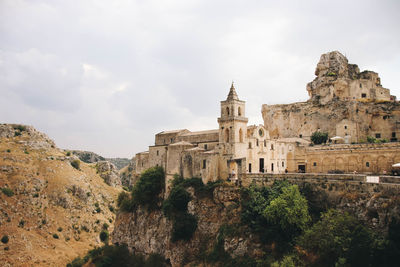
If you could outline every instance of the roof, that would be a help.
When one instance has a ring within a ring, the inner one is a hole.
[[[238,96],[235,90],[235,88],[233,82],[232,83],[229,93],[227,97],[227,100],[239,100]]]
[[[201,135],[212,134],[219,133],[219,129],[214,129],[212,130],[207,130],[192,132],[185,133],[180,136],[186,136]]]
[[[174,143],[169,146],[193,146],[193,144],[185,141],[179,141],[181,142]]]
[[[157,135],[162,134],[169,134],[183,132],[187,131],[185,132],[190,132],[189,130],[185,129],[179,129],[175,130],[163,131],[157,134]]]

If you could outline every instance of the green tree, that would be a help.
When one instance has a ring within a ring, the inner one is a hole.
[[[312,254],[317,256],[316,260],[307,264],[313,266],[335,266],[336,262],[340,267],[344,262],[350,266],[369,266],[372,255],[374,239],[371,231],[365,227],[355,218],[347,213],[342,213],[336,210],[330,210],[321,216],[321,220],[316,223],[301,236],[298,238],[297,243],[301,248],[306,250],[308,254]]]
[[[134,206],[139,205],[145,206],[149,210],[153,210],[157,208],[162,198],[160,195],[165,185],[165,176],[164,171],[162,167],[153,167],[144,171],[141,175],[139,179],[132,190],[132,203]]]
[[[306,227],[310,221],[310,217],[308,212],[308,208],[307,201],[300,193],[297,185],[292,185],[282,188],[282,193],[277,197],[271,200],[268,206],[263,210],[263,215],[270,223],[275,225],[279,225],[282,231],[288,233],[293,232],[293,233],[305,230]]]
[[[311,137],[311,141],[315,144],[319,144],[326,143],[326,142],[328,139],[328,134],[329,133],[325,132],[316,131],[312,133]]]

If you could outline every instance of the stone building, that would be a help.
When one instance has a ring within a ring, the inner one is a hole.
[[[348,172],[381,173],[389,172],[393,163],[400,162],[400,145],[398,138],[400,131],[400,105],[395,96],[391,96],[389,89],[383,88],[378,74],[371,71],[360,72],[357,65],[349,64],[347,58],[336,51],[322,55],[315,72],[317,77],[306,86],[310,99],[305,102],[281,105],[262,105],[263,125],[247,125],[245,101],[239,99],[233,84],[226,99],[220,102],[221,108],[217,129],[193,132],[186,129],[166,131],[156,134],[154,145],[150,146],[148,151],[136,154],[135,170],[137,175],[147,168],[154,166],[161,166],[166,170],[167,181],[177,174],[186,177],[201,177],[205,182],[228,178],[234,174],[239,178],[248,173],[264,173],[277,174],[287,172]],[[315,146],[310,145],[310,135],[316,131],[327,132],[329,137],[341,140],[343,144],[326,144]],[[375,137],[379,144],[366,144],[367,137]]]
[[[233,175],[237,177],[244,173],[264,172],[273,173],[283,173],[287,167],[287,155],[296,145],[292,139],[271,139],[268,130],[262,125],[257,125],[248,126],[248,120],[245,115],[245,101],[239,99],[233,84],[232,83],[227,99],[221,102],[221,111],[220,116],[217,120],[219,125],[218,129],[193,132],[185,129],[159,132],[155,137],[155,144],[149,147],[149,151],[136,154],[136,170],[137,174],[150,167],[161,166],[166,170],[167,180],[172,178],[175,173],[185,177],[200,177],[206,182],[218,179],[225,179]]]

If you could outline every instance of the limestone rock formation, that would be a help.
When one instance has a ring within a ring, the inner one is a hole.
[[[18,143],[28,146],[28,147],[34,149],[46,149],[55,148],[55,144],[53,140],[50,139],[47,135],[36,130],[34,127],[25,125],[15,124],[0,124],[0,138],[10,138],[22,136]]]
[[[74,150],[73,149],[72,153],[77,156],[78,156],[81,161],[88,163],[95,163],[97,162],[106,160],[105,158],[93,152],[88,151]]]
[[[118,171],[114,164],[113,164],[108,161],[100,161],[96,163],[96,168],[99,175],[103,178],[105,183],[111,186],[120,186],[121,182]]]
[[[314,131],[320,130],[328,133],[330,137],[339,136],[346,138],[348,142],[360,142],[371,136],[388,140],[396,141],[400,133],[397,126],[400,121],[400,105],[390,93],[388,89],[382,87],[380,79],[377,73],[370,71],[360,72],[358,66],[353,64],[348,64],[348,60],[340,53],[336,51],[322,55],[314,73],[318,76],[306,86],[311,99],[305,102],[281,105],[262,105],[262,114],[265,126],[269,131],[271,138],[299,137],[308,139]]]
[[[198,224],[197,229],[192,239],[186,242],[180,241],[173,243],[171,239],[172,222],[165,217],[161,210],[154,211],[150,213],[140,208],[136,211],[132,213],[118,213],[115,223],[115,230],[112,235],[112,243],[127,244],[129,248],[136,252],[146,255],[153,253],[158,253],[162,255],[171,262],[171,266],[181,266],[195,261],[197,256],[206,250],[213,247],[217,236],[221,226],[228,224],[238,224],[240,221],[240,192],[238,188],[230,187],[219,187],[215,189],[212,197],[196,197],[193,188],[188,188],[188,191],[192,194],[193,198],[188,204],[188,210],[198,218]],[[224,246],[228,252],[234,257],[246,254],[252,256],[260,252],[259,248],[260,244],[256,237],[247,232],[243,231],[240,236],[232,237],[226,237],[224,240]]]

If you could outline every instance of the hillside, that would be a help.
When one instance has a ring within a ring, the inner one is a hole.
[[[70,164],[78,159],[57,148],[55,144],[45,135],[28,126],[1,124],[0,129],[0,186],[4,192],[0,192],[0,237],[8,236],[9,241],[0,245],[0,260],[3,266],[64,266],[74,258],[85,254],[88,250],[100,245],[99,234],[103,227],[109,225],[108,231],[112,231],[115,214],[113,213],[114,201],[120,189],[108,186],[101,177],[97,174],[95,165],[81,162],[79,171]]]

